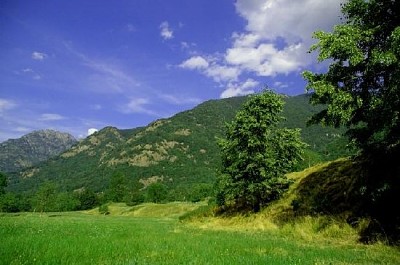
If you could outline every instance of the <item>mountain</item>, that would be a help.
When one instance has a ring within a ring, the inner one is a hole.
[[[194,187],[209,186],[214,182],[220,162],[217,139],[224,136],[226,122],[231,121],[240,107],[247,97],[239,97],[227,99],[207,101],[190,110],[179,113],[170,118],[157,120],[145,127],[127,130],[122,130],[112,127],[107,127],[83,140],[62,154],[45,162],[40,165],[21,172],[18,176],[13,176],[9,188],[16,191],[23,191],[35,189],[43,182],[52,181],[56,183],[60,190],[73,190],[85,187],[97,191],[104,191],[108,185],[112,176],[117,173],[122,173],[128,180],[130,186],[142,192],[151,183],[160,182],[169,188],[169,199],[174,200],[183,200],[190,194]],[[283,114],[287,120],[281,125],[291,128],[302,128],[302,136],[304,141],[309,144],[304,163],[298,167],[303,168],[310,164],[349,155],[344,147],[347,143],[347,139],[341,136],[343,131],[339,129],[325,128],[317,125],[306,127],[306,120],[319,109],[309,105],[307,95],[292,97],[285,97],[286,103]]]
[[[77,141],[73,136],[67,133],[63,133],[52,130],[38,130],[16,139],[11,139],[4,142],[0,143],[0,172],[16,172],[28,167],[34,166],[41,162],[45,161],[60,154],[73,146]]]

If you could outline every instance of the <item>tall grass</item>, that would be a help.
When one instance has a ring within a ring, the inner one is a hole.
[[[346,241],[343,245],[341,238],[327,241],[319,240],[315,241],[290,234],[290,228],[265,227],[261,229],[247,229],[240,217],[231,220],[231,229],[222,229],[223,219],[218,219],[221,226],[207,227],[205,220],[202,227],[194,223],[179,222],[177,215],[171,208],[190,207],[176,204],[169,204],[162,206],[156,205],[141,205],[143,215],[129,216],[113,215],[114,206],[110,205],[111,215],[106,216],[92,213],[67,213],[4,215],[0,217],[0,264],[7,264],[400,264],[400,253],[398,249],[381,245],[367,246]],[[172,216],[155,217],[150,213],[161,212],[164,206],[166,211],[172,211]],[[138,211],[140,208],[124,208],[123,212]],[[216,219],[209,217],[210,223]],[[243,225],[233,225],[241,222]]]

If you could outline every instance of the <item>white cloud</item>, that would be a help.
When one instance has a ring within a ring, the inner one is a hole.
[[[205,75],[212,78],[215,82],[227,82],[236,81],[241,73],[241,69],[237,67],[233,66],[223,65],[216,63],[214,63],[204,71]]]
[[[9,110],[15,108],[17,105],[14,101],[0,98],[0,114],[7,110]]]
[[[209,65],[208,61],[204,58],[200,56],[193,56],[180,64],[179,67],[187,69],[192,69],[190,70],[197,69],[204,69],[208,67]]]
[[[255,92],[253,88],[257,87],[260,83],[252,79],[247,79],[245,82],[241,83],[229,83],[226,89],[224,90],[220,96],[222,98],[226,98],[245,95],[252,94]]]
[[[39,52],[36,51],[32,53],[31,57],[32,59],[41,61],[47,58],[49,56],[45,53]]]
[[[174,37],[173,35],[173,31],[170,29],[169,24],[167,21],[165,21],[161,23],[160,26],[161,31],[160,34],[163,38],[163,39],[168,40],[173,38]]]
[[[205,58],[201,56],[193,56],[180,64],[179,67],[184,69],[195,70],[199,71],[208,77],[212,78],[214,81],[219,82],[233,81],[237,79],[240,74],[240,69],[234,66],[223,65],[217,62],[217,58]]]
[[[99,131],[97,130],[99,129],[94,128],[90,128],[89,130],[88,128],[87,135],[88,136],[89,136]]]
[[[340,23],[340,4],[343,0],[295,0],[237,0],[235,4],[237,13],[247,21],[246,26],[242,32],[233,32],[231,46],[223,52],[223,56],[210,61],[207,56],[200,57],[207,61],[208,66],[197,57],[193,57],[180,64],[182,68],[197,71],[219,83],[225,82],[227,89],[222,93],[222,97],[240,94],[244,91],[240,87],[248,81],[239,82],[242,75],[265,77],[273,77],[277,75],[294,73],[299,72],[316,60],[315,56],[306,53],[313,42],[312,33],[318,30],[330,31],[335,24]]]
[[[236,9],[240,16],[247,20],[246,31],[256,35],[263,39],[274,40],[279,37],[283,38],[290,43],[309,41],[313,32],[318,29],[330,30],[333,25],[339,23],[340,7],[341,0],[299,0],[295,1],[291,0],[238,0],[236,3]]]
[[[46,114],[42,114],[39,119],[41,121],[56,121],[65,119],[66,118],[61,115],[52,113],[44,113]]]

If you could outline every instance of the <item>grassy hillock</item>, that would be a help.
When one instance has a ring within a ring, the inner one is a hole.
[[[299,172],[288,173],[287,177],[294,181],[287,192],[278,200],[265,207],[260,213],[242,215],[218,214],[214,216],[216,210],[206,206],[182,217],[202,226],[212,228],[222,228],[226,227],[255,230],[271,230],[279,229],[301,235],[312,240],[320,240],[326,237],[334,237],[346,241],[359,241],[368,243],[378,241],[397,244],[399,242],[400,224],[398,212],[391,206],[391,202],[400,200],[400,194],[395,191],[379,191],[382,195],[375,194],[373,198],[365,192],[364,181],[368,176],[361,162],[345,158],[335,160],[319,164]]]

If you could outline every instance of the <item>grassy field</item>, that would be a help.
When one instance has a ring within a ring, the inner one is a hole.
[[[211,218],[196,222],[181,222],[178,217],[187,212],[198,208],[198,204],[173,203],[162,205],[149,204],[133,207],[127,207],[123,205],[110,205],[111,215],[99,215],[97,211],[69,213],[40,213],[4,214],[0,216],[0,264],[7,264],[400,264],[400,249],[377,244],[368,246],[356,243],[353,239],[346,240],[334,236],[333,227],[328,234],[322,233],[314,237],[302,235],[300,231],[310,233],[295,226],[278,228],[273,225],[269,226],[257,219],[252,220]],[[308,220],[312,228],[314,221]]]

